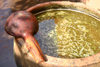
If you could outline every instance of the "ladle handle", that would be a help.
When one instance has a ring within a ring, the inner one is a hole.
[[[45,58],[39,45],[37,41],[34,37],[34,36],[29,35],[25,37],[25,39],[26,45],[29,51],[33,56],[34,60],[38,63],[46,60],[45,59]]]

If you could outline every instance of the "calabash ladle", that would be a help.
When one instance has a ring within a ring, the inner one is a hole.
[[[27,47],[30,52],[33,56],[36,62],[38,63],[44,61],[45,61],[45,59],[41,49],[38,43],[34,37],[33,34],[37,33],[38,29],[38,23],[35,16],[30,13],[31,12],[23,11],[18,11],[14,13],[9,16],[5,25],[5,31],[9,34],[15,37],[16,38],[20,38],[20,37],[24,39],[26,44],[27,44]]]

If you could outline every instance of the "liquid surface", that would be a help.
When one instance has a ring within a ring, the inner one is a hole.
[[[100,52],[100,21],[95,18],[92,17],[82,13],[70,10],[48,10],[50,11],[42,12],[36,15],[39,22],[41,22],[40,25],[39,31],[36,36],[37,39],[44,53],[50,55],[52,54],[53,56],[65,58],[80,58],[90,56],[95,54],[99,52]]]

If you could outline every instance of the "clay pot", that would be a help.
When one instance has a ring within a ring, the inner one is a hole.
[[[82,66],[89,67],[99,67],[100,65],[100,53],[98,53],[95,55],[84,58],[68,59],[54,57],[46,55],[45,55],[48,61],[37,64],[35,62],[32,58],[32,56],[28,51],[27,53],[27,49],[25,49],[24,45],[24,41],[21,39],[15,39],[14,42],[14,54],[16,63],[18,66],[19,67],[40,67],[38,66],[42,67],[40,66],[47,67],[62,67],[60,66],[67,67],[84,67]],[[92,9],[92,8],[89,7],[84,5],[85,4],[79,3],[70,2],[64,1],[51,1],[53,2],[49,2],[43,3],[33,6],[26,10],[27,11],[31,12],[35,14],[39,12],[53,8],[53,9],[57,9],[61,8],[66,9],[73,9],[82,11],[87,13],[90,14],[92,13],[94,15],[91,15],[97,18],[100,18],[100,12]]]

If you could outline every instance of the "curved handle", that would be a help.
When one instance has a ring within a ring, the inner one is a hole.
[[[34,60],[38,63],[46,60],[45,59],[45,58],[39,45],[37,41],[34,37],[35,36],[29,35],[28,34],[25,38],[25,42],[28,49],[32,55]]]

